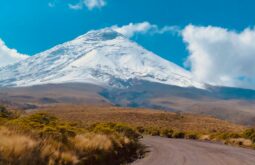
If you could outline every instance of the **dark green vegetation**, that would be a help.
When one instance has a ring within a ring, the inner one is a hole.
[[[79,164],[92,165],[97,164],[108,165],[106,164],[113,165],[124,164],[132,161],[143,155],[143,147],[138,141],[141,136],[133,129],[123,124],[107,123],[100,123],[92,125],[89,127],[84,127],[77,123],[60,120],[56,117],[47,113],[41,113],[41,112],[19,116],[14,111],[12,112],[1,106],[0,111],[0,119],[1,123],[0,130],[0,164],[21,165],[64,165]]]

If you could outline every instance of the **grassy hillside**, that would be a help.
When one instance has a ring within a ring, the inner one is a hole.
[[[140,136],[136,131],[126,125],[109,123],[107,124],[95,124],[86,128],[76,123],[60,120],[56,117],[47,113],[43,113],[23,114],[22,116],[14,111],[7,111],[4,107],[0,107],[0,164],[21,165],[69,165],[73,164],[92,165],[97,164],[108,165],[115,165],[128,163],[142,156],[143,147],[139,144],[138,140]]]

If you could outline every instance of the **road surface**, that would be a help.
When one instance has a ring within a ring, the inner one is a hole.
[[[157,137],[152,137],[148,136],[143,138],[142,141],[148,148],[150,151],[145,158],[136,161],[131,165],[255,165],[255,150],[229,146],[207,142],[202,142],[190,140],[176,139],[172,139]]]

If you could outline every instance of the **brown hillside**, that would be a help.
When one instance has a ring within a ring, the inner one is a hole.
[[[88,125],[99,122],[119,122],[129,124],[130,126],[139,127],[149,128],[150,127],[174,129],[179,130],[197,132],[203,133],[220,132],[230,132],[239,133],[243,131],[244,127],[239,125],[233,124],[229,122],[217,119],[213,117],[197,115],[185,113],[175,113],[145,109],[126,108],[112,107],[106,107],[84,106],[67,105],[65,106],[54,106],[42,109],[48,111],[53,114],[65,119],[73,121],[80,121],[83,123]]]

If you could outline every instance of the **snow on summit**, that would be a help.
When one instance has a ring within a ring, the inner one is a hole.
[[[71,41],[56,46],[48,50],[33,56],[25,60],[10,66],[0,69],[0,86],[27,86],[54,83],[81,82],[95,84],[105,86],[119,86],[120,82],[125,82],[133,79],[142,80],[184,87],[192,87],[203,88],[204,85],[194,80],[189,72],[174,64],[162,58],[147,50],[115,31],[109,28],[92,31]]]

